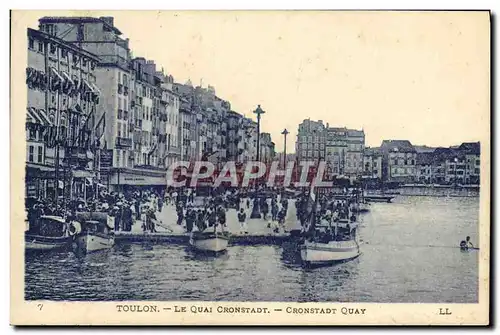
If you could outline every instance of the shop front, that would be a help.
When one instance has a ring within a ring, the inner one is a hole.
[[[109,187],[111,191],[120,192],[127,192],[139,190],[153,190],[159,192],[166,190],[166,174],[165,170],[128,168],[114,168],[110,170],[109,179]]]
[[[53,166],[44,165],[40,164],[28,163],[26,164],[25,189],[25,198],[34,198],[38,199],[47,198],[54,198],[54,182],[55,170]]]

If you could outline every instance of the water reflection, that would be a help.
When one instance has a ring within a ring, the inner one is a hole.
[[[78,257],[72,252],[57,252],[26,254],[25,270],[25,297],[29,300],[43,299],[54,300],[164,300],[284,301],[415,302],[442,302],[469,303],[477,301],[478,279],[478,252],[463,253],[458,248],[424,247],[429,245],[442,246],[454,246],[468,234],[477,244],[478,228],[478,200],[473,198],[441,198],[397,197],[394,204],[372,204],[370,213],[364,215],[360,235],[368,244],[362,244],[362,255],[355,260],[328,267],[305,269],[301,268],[300,253],[296,244],[284,244],[283,248],[276,246],[231,246],[226,253],[216,256],[196,253],[184,246],[148,243],[121,243],[109,250]]]

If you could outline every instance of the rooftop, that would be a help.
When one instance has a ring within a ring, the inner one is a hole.
[[[413,153],[417,151],[415,149],[409,140],[383,140],[381,145],[381,149],[385,151],[396,151],[400,152]]]
[[[54,17],[50,16],[46,16],[39,19],[39,23],[63,23],[67,22],[78,23],[95,23],[99,22],[104,24],[108,28],[110,29],[118,35],[122,35],[121,31],[114,26],[114,17],[98,17],[100,18],[92,17],[80,17],[76,16],[72,17],[56,16]]]
[[[480,142],[465,142],[460,145],[458,149],[467,153],[476,154],[480,154]]]

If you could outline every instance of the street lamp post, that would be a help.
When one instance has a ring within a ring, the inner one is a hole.
[[[265,113],[265,111],[261,109],[261,107],[259,104],[257,108],[255,111],[252,112],[257,115],[257,161],[260,161],[260,123],[261,115]]]
[[[258,105],[257,108],[253,113],[257,115],[257,161],[260,161],[260,123],[261,115],[265,113],[265,111],[261,109],[261,105]],[[254,203],[250,217],[251,218],[261,218],[260,207],[259,199],[257,195],[257,185],[256,183],[255,190],[254,199]]]
[[[455,174],[454,179],[454,185],[456,189],[457,186],[457,165],[458,159],[456,156],[454,159],[454,176]]]
[[[287,129],[285,128],[282,132],[281,134],[285,135],[284,136],[284,157],[283,166],[286,170],[286,145],[287,141],[286,143],[287,136],[289,133]]]

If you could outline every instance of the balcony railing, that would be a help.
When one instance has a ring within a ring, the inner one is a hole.
[[[128,138],[121,137],[117,137],[116,140],[116,146],[119,147],[131,147],[132,145],[132,139]]]

